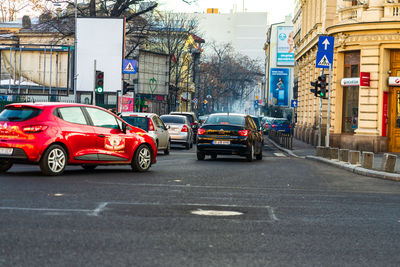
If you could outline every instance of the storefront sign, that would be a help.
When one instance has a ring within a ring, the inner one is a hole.
[[[370,85],[370,73],[368,72],[360,72],[360,86],[365,86],[369,87]]]
[[[400,86],[400,77],[389,77],[389,81],[388,79],[389,86]]]
[[[341,85],[344,86],[348,87],[351,86],[359,86],[360,84],[360,78],[343,78],[341,81]]]

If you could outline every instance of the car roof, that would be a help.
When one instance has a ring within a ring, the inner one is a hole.
[[[124,112],[119,115],[121,116],[136,116],[147,117],[156,116],[158,115],[154,113],[138,112]]]
[[[166,114],[161,116],[162,117],[167,116],[180,117],[186,119],[187,117],[182,115],[170,114]]]
[[[224,115],[231,116],[229,115],[236,116],[248,116],[247,114],[237,113],[212,113],[214,114],[210,114],[210,116],[219,115]]]
[[[47,107],[65,107],[72,106],[70,107],[76,106],[80,106],[95,107],[102,108],[100,107],[86,104],[76,103],[56,102],[23,102],[19,103],[13,103],[6,105],[6,107],[15,106],[33,107],[41,109],[43,109]]]

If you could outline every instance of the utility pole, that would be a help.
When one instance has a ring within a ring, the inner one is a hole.
[[[74,11],[75,23],[74,27],[75,32],[74,37],[74,79],[74,102],[77,103],[77,64],[77,0],[75,0],[74,3],[75,10]]]
[[[328,147],[329,147],[330,131],[330,115],[331,107],[330,109],[331,101],[331,93],[332,75],[332,64],[330,64],[329,67],[329,78],[328,95],[328,99],[327,116],[327,124],[325,146]]]

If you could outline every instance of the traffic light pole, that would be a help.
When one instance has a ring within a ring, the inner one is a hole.
[[[94,78],[92,97],[92,105],[96,105],[96,60],[94,60],[94,72],[93,76]]]
[[[331,86],[332,82],[331,80],[332,70],[332,66],[330,63],[329,68],[329,78],[328,95],[328,99],[327,116],[327,125],[325,145],[327,147],[329,147],[330,131],[330,116],[331,108],[330,110],[331,100]]]

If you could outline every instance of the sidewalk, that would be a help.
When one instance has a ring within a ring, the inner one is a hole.
[[[378,153],[374,154],[374,169],[367,169],[363,168],[359,165],[354,165],[336,160],[332,160],[316,156],[316,148],[311,145],[294,138],[293,139],[293,143],[292,150],[287,149],[280,146],[266,136],[264,137],[276,147],[292,156],[304,158],[317,161],[326,163],[359,174],[371,177],[400,181],[400,153],[390,153],[399,156],[396,162],[395,173],[382,172],[382,164],[384,153]]]

